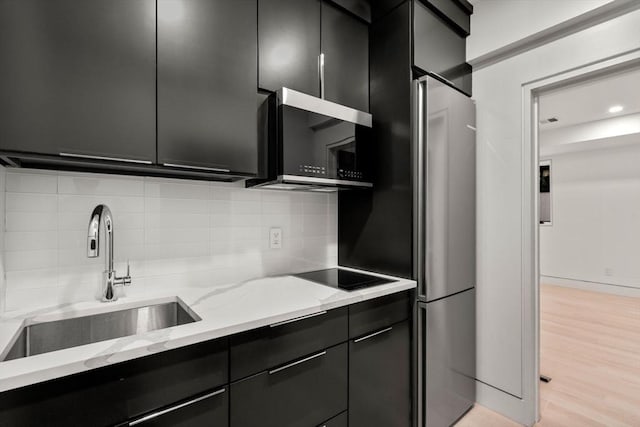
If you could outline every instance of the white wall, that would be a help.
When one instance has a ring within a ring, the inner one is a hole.
[[[479,0],[474,3],[474,12],[471,23],[471,33],[467,40],[467,61],[472,62],[477,58],[516,42],[611,2],[611,0]]]
[[[125,292],[138,295],[178,284],[186,286],[211,286],[269,275],[284,274],[336,265],[337,261],[337,199],[335,194],[299,193],[244,189],[244,183],[226,183],[18,169],[7,169],[5,186],[0,173],[0,189],[6,192],[6,209],[0,209],[0,216],[6,214],[4,233],[4,256],[6,280],[6,311],[46,306],[94,298],[98,292],[104,265],[104,250],[96,260],[86,256],[87,227],[91,211],[98,203],[106,203],[113,211],[115,236],[115,267],[120,275],[126,270],[126,260],[130,258],[133,283]],[[283,249],[268,249],[269,228],[275,226],[283,228]]]
[[[540,227],[540,269],[541,275],[587,282],[586,287],[592,281],[595,289],[597,283],[640,288],[640,135],[636,135],[636,145],[562,154],[551,157],[552,169],[553,225]]]
[[[474,97],[477,101],[478,185],[478,214],[477,357],[477,401],[522,423],[531,425],[535,420],[535,388],[538,381],[532,369],[533,347],[536,326],[534,315],[531,311],[531,296],[536,285],[527,272],[529,259],[524,259],[526,236],[538,226],[522,207],[534,198],[534,186],[524,186],[523,165],[533,166],[533,152],[524,149],[523,85],[618,55],[640,49],[640,11],[636,10],[475,71],[473,77]],[[514,18],[507,15],[503,18],[500,8],[489,6],[495,15],[491,19],[494,25],[478,22],[487,16],[482,12],[484,1],[477,1],[472,19],[473,37],[483,37],[484,33],[497,31],[499,26],[494,23]],[[517,22],[525,25],[529,15],[517,16]],[[521,0],[516,3],[529,3],[528,8],[540,2],[532,0]]]

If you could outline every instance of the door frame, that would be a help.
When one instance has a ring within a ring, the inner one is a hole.
[[[640,67],[640,49],[629,53],[609,58],[529,82],[522,85],[522,194],[522,212],[523,216],[522,237],[522,275],[523,283],[531,283],[528,292],[525,286],[523,317],[530,320],[523,324],[523,370],[523,388],[530,391],[534,398],[531,406],[536,421],[540,421],[540,399],[539,388],[540,366],[540,285],[539,234],[539,130],[538,99],[541,94],[576,84],[587,80],[633,68]]]

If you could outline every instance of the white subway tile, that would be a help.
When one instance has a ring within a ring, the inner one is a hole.
[[[147,229],[156,228],[205,228],[209,226],[209,215],[205,214],[179,214],[147,212],[145,218],[145,224]]]
[[[38,288],[53,287],[58,285],[58,268],[44,268],[42,269],[36,269],[12,271],[6,271],[6,284],[7,288],[22,288],[26,289],[31,288]]]
[[[99,174],[69,173],[62,173],[58,178],[58,193],[63,194],[105,195],[122,196],[140,196],[144,195],[144,189],[143,178],[139,177],[126,177],[120,176]]]
[[[20,212],[6,212],[6,231],[41,231],[56,230],[56,220],[55,215],[44,213]]]
[[[147,244],[163,244],[180,243],[207,242],[210,238],[210,229],[206,227],[194,228],[170,228],[148,228],[145,230],[144,241]]]
[[[143,197],[104,195],[106,196],[83,195],[60,195],[58,198],[58,210],[60,214],[73,213],[84,213],[88,219],[94,208],[100,204],[106,204],[112,212],[115,222],[119,217],[121,213],[143,213],[145,206]]]
[[[197,257],[208,256],[210,251],[210,246],[209,242],[199,242],[195,243],[170,244],[158,245],[152,245],[150,244],[145,246],[145,256],[147,260],[162,259],[184,258],[187,257]]]
[[[26,170],[13,170],[7,171],[6,180],[6,191],[10,192],[31,193],[48,193],[55,194],[57,191],[57,184],[58,186],[57,175],[55,172],[45,172]]]
[[[147,213],[170,213],[207,214],[210,212],[210,200],[204,199],[190,199],[162,198],[146,197],[144,201],[144,207]]]
[[[207,182],[201,181],[174,180],[154,178],[145,178],[144,185],[144,193],[146,197],[170,198],[181,199],[211,199],[212,195],[212,188]]]
[[[7,192],[5,196],[6,198],[6,203],[5,208],[6,212],[27,212],[50,213],[55,213],[57,210],[57,196],[54,194],[32,193],[23,193]]]
[[[6,271],[25,270],[44,268],[53,268],[57,266],[58,258],[58,252],[55,250],[33,250],[29,251],[21,251],[5,252],[5,267]]]
[[[46,231],[19,231],[17,232],[9,231],[5,233],[5,243],[4,250],[8,252],[13,251],[43,250],[48,249],[56,250],[58,247],[58,236],[56,230],[48,230]]]

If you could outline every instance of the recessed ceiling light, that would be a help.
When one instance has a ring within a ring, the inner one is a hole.
[[[619,105],[615,105],[611,107],[610,106],[609,111],[608,109],[609,113],[617,113],[623,110],[623,106]]]

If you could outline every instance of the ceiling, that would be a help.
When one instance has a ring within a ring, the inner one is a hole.
[[[608,76],[551,92],[540,96],[539,101],[539,112],[541,131],[617,117],[636,113],[640,113],[640,67],[635,70]],[[609,108],[615,105],[620,105],[625,108],[619,113],[609,113]],[[549,117],[555,117],[559,120],[554,123],[543,123]]]

